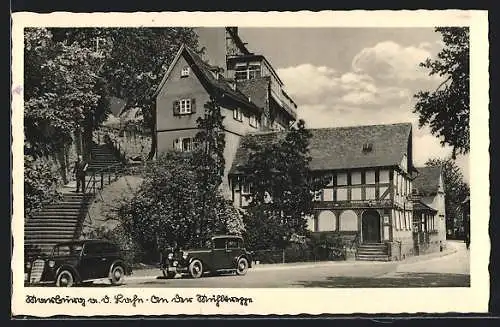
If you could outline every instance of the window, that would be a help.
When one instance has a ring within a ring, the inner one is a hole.
[[[85,246],[85,254],[92,255],[98,255],[102,254],[102,244],[100,243],[87,243]]]
[[[361,200],[361,188],[359,187],[355,188],[352,188],[351,191],[351,200]]]
[[[180,100],[180,114],[186,114],[191,113],[191,99],[184,99]]]
[[[337,189],[337,201],[347,201],[347,189],[343,188],[339,188],[341,189]]]
[[[389,183],[390,181],[389,174],[389,170],[380,170],[379,175],[379,182],[382,183]]]
[[[259,127],[259,121],[257,117],[258,116],[252,115],[249,118],[249,122],[250,126],[257,128]]]
[[[245,183],[242,185],[242,189],[241,193],[244,194],[251,194],[251,187],[249,183]]]
[[[341,213],[340,218],[340,226],[339,226],[341,231],[357,231],[358,229],[358,220],[357,216],[355,212],[351,210],[346,210]]]
[[[338,173],[337,176],[337,185],[347,185],[347,173]]]
[[[375,171],[366,171],[365,174],[365,183],[368,184],[375,184]]]
[[[188,151],[192,151],[194,148],[195,143],[193,138],[179,138],[174,141],[174,149],[178,151],[186,152]]]
[[[182,141],[182,150],[183,152],[187,151],[191,151],[193,146],[193,142],[192,138],[183,138]]]
[[[226,245],[226,239],[220,238],[216,238],[218,239],[214,239],[214,248],[217,249],[225,249]]]
[[[190,70],[191,69],[187,66],[186,66],[182,68],[181,73],[181,77],[185,77],[189,76]]]
[[[236,67],[235,78],[237,80],[247,80],[257,78],[261,76],[261,71],[260,64],[250,64],[252,65]]]
[[[352,172],[351,175],[351,184],[353,185],[357,185],[361,184],[361,172]]]
[[[240,248],[240,246],[238,240],[239,239],[228,239],[227,242],[227,248],[231,249],[235,249]]]
[[[243,113],[241,109],[242,108],[237,108],[233,110],[233,118],[238,121],[242,122],[243,120]]]
[[[329,189],[331,188],[327,189],[324,189],[323,192],[323,200],[326,201],[333,201],[333,189]]]
[[[375,195],[375,187],[366,187],[365,192],[366,200],[375,200],[376,196]]]
[[[196,112],[196,103],[195,98],[184,98],[179,100],[175,100],[173,103],[173,114],[176,115],[181,115],[192,114]]]
[[[318,227],[318,231],[335,231],[336,229],[336,218],[335,214],[331,211],[327,210],[320,212],[317,219],[318,223],[317,222]]]

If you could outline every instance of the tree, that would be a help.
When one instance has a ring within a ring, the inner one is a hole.
[[[154,93],[181,45],[184,44],[195,50],[198,49],[197,35],[192,28],[150,28],[87,28],[55,29],[59,38],[77,40],[96,47],[99,42],[103,57],[102,76],[109,85],[111,94],[126,101],[125,109],[135,107],[142,108],[145,123],[152,133],[152,141],[149,159],[153,158],[156,149],[155,120]]]
[[[463,215],[461,202],[462,203],[470,193],[470,189],[467,183],[464,182],[464,177],[456,163],[452,158],[447,158],[443,159],[437,158],[433,158],[426,161],[426,166],[433,167],[441,167],[443,174],[443,180],[445,191],[445,208],[447,219],[447,229],[453,226],[454,219],[462,220]]]
[[[246,222],[247,226],[247,238],[278,247],[282,246],[283,237],[289,237],[294,233],[303,235],[306,230],[306,221],[305,216],[311,214],[313,209],[313,194],[327,184],[324,178],[316,178],[309,168],[309,163],[311,159],[309,155],[309,141],[312,135],[305,127],[304,121],[300,120],[297,125],[285,133],[276,133],[276,139],[270,142],[256,143],[250,138],[246,146],[251,150],[249,159],[244,168],[246,181],[251,184],[251,195]]]
[[[456,154],[465,154],[469,152],[470,146],[469,116],[470,112],[469,99],[469,27],[438,27],[435,31],[442,34],[444,47],[434,60],[428,59],[419,66],[430,69],[429,76],[436,75],[445,79],[435,91],[421,91],[414,95],[417,101],[414,112],[419,114],[419,126],[429,125],[433,135],[442,138],[441,145],[449,145],[453,147],[452,157],[455,158]]]
[[[122,204],[119,211],[123,226],[146,251],[155,251],[171,244],[174,240],[182,247],[198,246],[208,237],[216,233],[228,233],[241,234],[244,228],[241,214],[222,196],[219,188],[224,170],[223,152],[225,144],[223,130],[223,119],[220,108],[215,99],[211,99],[205,105],[205,115],[197,121],[199,130],[195,138],[197,147],[190,152],[175,152],[167,153],[159,157],[157,161],[150,164],[148,169],[145,173],[145,179],[138,193],[134,195],[133,199]]]
[[[96,110],[101,98],[98,82],[99,58],[93,50],[81,46],[77,43],[58,42],[53,39],[51,34],[47,29],[33,28],[25,29],[25,100],[24,113],[25,153],[36,158],[56,153],[72,142],[72,133]]]

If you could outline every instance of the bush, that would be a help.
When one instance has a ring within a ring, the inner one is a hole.
[[[24,155],[24,210],[25,216],[29,216],[36,210],[42,207],[43,204],[49,202],[59,199],[61,195],[57,192],[58,182],[58,174],[55,167],[48,161],[34,159],[30,156]]]

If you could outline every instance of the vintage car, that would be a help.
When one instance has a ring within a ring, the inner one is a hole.
[[[32,260],[27,261],[25,267],[25,285],[31,285],[54,284],[59,287],[69,287],[94,280],[108,278],[113,285],[118,285],[123,283],[124,277],[131,274],[132,270],[122,257],[121,252],[118,246],[110,242],[102,240],[81,240],[56,244],[49,256],[40,256]]]
[[[227,235],[219,235],[212,237],[204,243],[206,245],[202,248],[183,250],[175,249],[170,250],[164,257],[161,266],[164,277],[169,278],[173,278],[178,274],[182,275],[186,274],[194,278],[202,277],[204,273],[208,273],[215,274],[223,272],[234,272],[238,275],[245,275],[252,266],[252,254],[245,249],[243,238],[239,236]]]

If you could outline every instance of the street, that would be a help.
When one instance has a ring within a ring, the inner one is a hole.
[[[195,279],[184,277],[167,280],[159,278],[161,274],[160,270],[137,271],[133,276],[127,278],[125,284],[120,287],[159,288],[163,287],[176,288],[279,288],[306,287],[343,288],[405,287],[466,287],[470,286],[469,252],[463,242],[449,241],[448,250],[444,253],[438,253],[410,258],[402,262],[369,262],[353,261],[272,265],[262,265],[252,269],[244,276],[229,275],[211,276]],[[106,286],[106,284],[94,283],[93,287]]]

